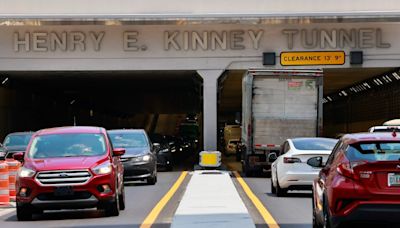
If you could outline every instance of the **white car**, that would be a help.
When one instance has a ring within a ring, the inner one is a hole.
[[[320,168],[314,168],[307,164],[308,159],[318,156],[323,156],[323,164],[324,164],[338,140],[337,139],[314,137],[316,138],[299,138],[287,139],[282,146],[280,156],[271,164],[271,191],[278,196],[285,196],[288,190],[308,190],[312,188],[313,180],[319,175]]]

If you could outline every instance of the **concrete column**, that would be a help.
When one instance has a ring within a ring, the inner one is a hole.
[[[204,150],[217,150],[217,97],[218,79],[225,70],[200,70],[196,72],[203,78],[203,120],[204,118],[203,125],[203,145]]]

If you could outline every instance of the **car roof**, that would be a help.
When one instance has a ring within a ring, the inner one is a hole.
[[[400,126],[394,125],[389,125],[385,126],[374,126],[369,129],[393,129],[400,128]]]
[[[7,136],[16,135],[32,135],[36,132],[32,131],[27,131],[23,132],[14,132],[7,134]]]
[[[60,127],[43,129],[37,132],[36,135],[37,135],[59,134],[78,133],[92,133],[97,134],[106,132],[105,131],[105,129],[100,127],[86,126],[68,126],[64,127]]]
[[[400,135],[399,133],[385,132],[364,132],[362,133],[358,133],[348,134],[344,135],[341,139],[348,144],[352,144],[360,142],[373,141],[400,141]]]
[[[107,130],[108,133],[133,133],[137,132],[139,133],[143,133],[146,131],[143,129],[113,129],[111,130]]]
[[[316,139],[319,140],[317,139],[328,140],[336,140],[336,141],[338,140],[334,138],[322,137],[297,137],[295,138],[289,138],[288,140],[292,141],[301,140],[312,140]]]

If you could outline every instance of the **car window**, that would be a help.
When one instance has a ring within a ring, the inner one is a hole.
[[[332,150],[335,145],[336,145],[337,141],[336,139],[322,138],[298,138],[292,140],[294,147],[298,150]]]
[[[290,149],[289,143],[286,141],[283,145],[282,147],[281,154],[283,154],[287,153]]]
[[[28,155],[31,158],[45,158],[68,157],[96,156],[104,155],[106,152],[106,146],[104,136],[101,134],[88,134],[84,133],[82,134],[55,134],[38,136],[33,139],[31,147],[29,148]]]
[[[114,148],[139,148],[148,147],[148,143],[145,136],[142,132],[129,132],[125,133],[109,133],[111,140],[112,143]]]
[[[32,134],[26,134],[22,135],[9,135],[5,137],[3,145],[6,147],[15,146],[26,146],[28,145],[30,140],[32,136]]]
[[[326,165],[327,166],[331,165],[334,159],[337,155],[343,145],[342,141],[338,141],[332,150],[332,152],[329,156],[327,160]]]
[[[365,143],[360,143],[349,145],[346,151],[346,157],[351,161],[398,161],[400,158],[400,142],[367,142]]]

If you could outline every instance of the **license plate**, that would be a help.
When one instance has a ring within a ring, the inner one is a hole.
[[[56,187],[54,193],[55,196],[72,196],[74,193],[73,188],[70,186],[65,186],[61,187]]]
[[[396,173],[389,173],[388,176],[388,186],[400,186],[400,174]]]

